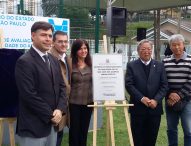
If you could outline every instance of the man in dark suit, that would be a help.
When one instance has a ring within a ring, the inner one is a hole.
[[[16,131],[19,136],[19,142],[20,146],[55,146],[57,134],[55,130],[55,126],[57,126],[61,119],[62,115],[66,113],[66,104],[65,85],[62,78],[60,66],[58,60],[51,55],[46,52],[51,48],[52,43],[52,39],[53,27],[47,22],[40,21],[34,23],[31,28],[31,37],[33,43],[29,51],[19,58],[16,64],[15,72],[15,76],[17,85],[19,92],[19,111],[17,121],[17,129]]]
[[[61,67],[62,75],[63,78],[65,83],[66,87],[67,98],[69,98],[70,91],[71,87],[70,88],[71,78],[72,62],[70,57],[66,55],[66,54],[68,47],[68,37],[67,33],[66,33],[62,31],[56,31],[53,36],[53,46],[50,50],[50,53],[58,59]],[[63,129],[68,123],[69,118],[68,114],[65,114],[62,118],[62,120],[59,125],[59,130],[57,136],[57,142],[56,146],[61,146],[63,135]]]
[[[162,100],[166,93],[168,87],[167,80],[163,64],[161,62],[151,59],[153,48],[152,42],[146,40],[142,40],[138,45],[137,50],[140,58],[127,64],[127,70],[125,78],[125,85],[126,89],[130,95],[130,103],[134,104],[134,106],[129,108],[131,116],[131,125],[133,137],[134,142],[135,146],[155,146],[161,119],[161,114],[163,113],[162,104]]]

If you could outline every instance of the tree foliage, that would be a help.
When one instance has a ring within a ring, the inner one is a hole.
[[[73,27],[77,27],[86,26],[91,24],[91,19],[89,10],[87,8],[73,7],[69,7],[65,6],[63,9],[63,18],[67,18],[70,19],[71,25]]]

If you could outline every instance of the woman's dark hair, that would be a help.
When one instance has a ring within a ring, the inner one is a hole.
[[[77,66],[78,60],[77,55],[77,51],[81,49],[82,45],[85,44],[87,48],[88,52],[86,58],[85,59],[85,63],[89,66],[91,67],[92,65],[91,56],[90,55],[89,46],[86,40],[78,39],[74,41],[71,48],[71,52],[72,64],[75,66]]]

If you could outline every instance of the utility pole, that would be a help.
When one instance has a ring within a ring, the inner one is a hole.
[[[160,60],[160,52],[161,48],[160,37],[160,9],[158,9],[157,12],[157,41],[156,42],[157,44],[155,50],[156,48],[157,54],[156,59],[159,60]]]
[[[181,8],[179,8],[178,21],[177,29],[177,33],[180,34],[181,22]]]
[[[154,10],[154,52],[155,58],[156,60],[160,60],[160,51],[161,47],[160,40],[160,9],[156,10]]]
[[[20,1],[17,1],[17,14],[20,14]]]
[[[95,33],[95,53],[98,53],[99,51],[99,23],[100,9],[100,0],[96,0],[96,18]]]
[[[19,14],[22,14],[23,16],[24,12],[24,1],[22,0],[20,0],[20,10],[19,8],[20,12]]]
[[[59,9],[58,16],[59,18],[63,18],[64,12],[64,8],[63,10],[64,6],[64,0],[59,0]]]

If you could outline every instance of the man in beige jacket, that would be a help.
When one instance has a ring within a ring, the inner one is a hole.
[[[68,47],[68,38],[67,33],[60,31],[56,31],[53,36],[53,46],[50,51],[51,54],[57,58],[60,62],[61,69],[63,78],[66,86],[66,91],[68,99],[69,98],[70,90],[71,72],[72,67],[71,62],[71,58],[66,55],[66,54]],[[61,146],[61,144],[63,136],[63,129],[66,125],[68,121],[68,116],[67,114],[63,116],[62,121],[60,124],[59,129],[57,136],[57,142],[56,146]]]

